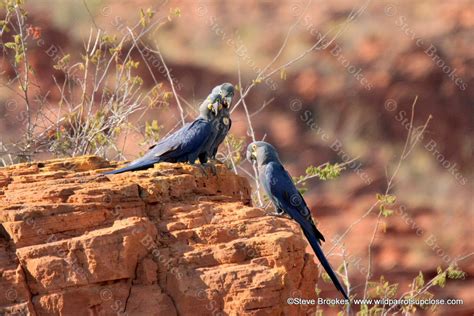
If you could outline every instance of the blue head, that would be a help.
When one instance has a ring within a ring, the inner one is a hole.
[[[229,109],[232,102],[232,99],[234,95],[234,88],[232,84],[228,83],[223,83],[225,84],[220,85],[220,89],[219,94],[221,98],[223,107]]]
[[[262,141],[258,141],[248,144],[247,151],[246,155],[248,160],[252,162],[256,161],[259,167],[273,161],[280,162],[278,154],[274,146],[266,142]]]
[[[211,93],[205,101],[201,104],[200,108],[200,112],[201,116],[208,118],[212,118],[217,116],[219,112],[223,109],[229,109],[234,95],[234,88],[232,84],[228,83],[224,83],[215,87],[214,87]]]

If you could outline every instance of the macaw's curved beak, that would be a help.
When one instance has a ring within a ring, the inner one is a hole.
[[[256,156],[252,148],[251,147],[250,145],[247,149],[246,156],[247,160],[252,163],[255,159],[256,161]]]
[[[228,96],[229,97],[225,97],[223,100],[225,108],[226,107],[230,107],[232,101],[232,97]]]
[[[221,106],[219,100],[218,100],[212,104],[212,106],[211,111],[216,115],[217,115],[219,111]]]

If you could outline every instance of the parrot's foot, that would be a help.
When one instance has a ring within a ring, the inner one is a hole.
[[[214,176],[217,176],[217,169],[215,165],[211,162],[207,163],[202,164],[202,166],[205,166],[210,168]]]
[[[224,162],[219,160],[214,157],[214,158],[211,159],[214,164],[224,164]]]
[[[276,210],[276,211],[268,213],[266,214],[269,216],[281,217],[285,218],[289,218],[285,213],[284,211],[280,211]]]
[[[207,178],[208,176],[208,175],[205,169],[204,165],[200,164],[196,164],[196,165]]]

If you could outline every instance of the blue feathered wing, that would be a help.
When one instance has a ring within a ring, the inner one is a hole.
[[[324,237],[316,227],[312,219],[310,211],[301,195],[295,186],[291,178],[282,165],[277,162],[271,162],[263,166],[264,170],[260,174],[260,179],[263,186],[269,196],[277,208],[285,212],[301,226],[304,234],[322,265],[331,279],[337,289],[343,294],[344,298],[348,299],[348,296],[326,258],[320,246],[321,240],[324,241]]]
[[[154,146],[150,147],[150,149],[145,155],[129,164],[123,168],[104,173],[105,174],[116,174],[131,171],[142,170],[150,168],[156,163],[163,162],[185,162],[194,163],[201,150],[202,147],[206,142],[211,132],[211,126],[209,122],[201,118],[199,118],[191,123],[187,124],[177,131],[159,142]]]

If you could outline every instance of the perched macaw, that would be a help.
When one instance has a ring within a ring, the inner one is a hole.
[[[228,83],[224,83],[215,87],[211,93],[201,105],[199,110],[210,107],[212,104],[219,103],[219,111],[212,119],[212,125],[213,129],[208,141],[199,157],[201,163],[206,163],[210,159],[215,160],[219,145],[223,142],[231,127],[230,112],[230,107],[234,93],[234,88],[232,84]]]
[[[133,161],[123,168],[103,173],[106,174],[116,174],[129,171],[144,170],[153,167],[154,164],[161,162],[187,162],[190,164],[194,164],[196,160],[205,149],[210,147],[211,140],[215,139],[215,129],[213,126],[214,119],[218,116],[219,112],[223,107],[223,103],[229,100],[225,98],[220,98],[204,107],[200,107],[200,114],[193,122],[185,124],[182,128],[160,141],[155,145],[149,148],[149,151],[143,156]]]
[[[316,227],[311,216],[311,213],[305,201],[293,182],[290,176],[283,166],[279,159],[277,151],[271,144],[261,141],[257,141],[248,145],[247,152],[247,159],[250,161],[256,161],[259,174],[259,180],[276,209],[274,215],[280,215],[287,214],[299,224],[304,234],[322,265],[331,279],[337,289],[341,292],[345,299],[350,300],[326,258],[321,248],[321,241],[325,241],[324,236]]]

